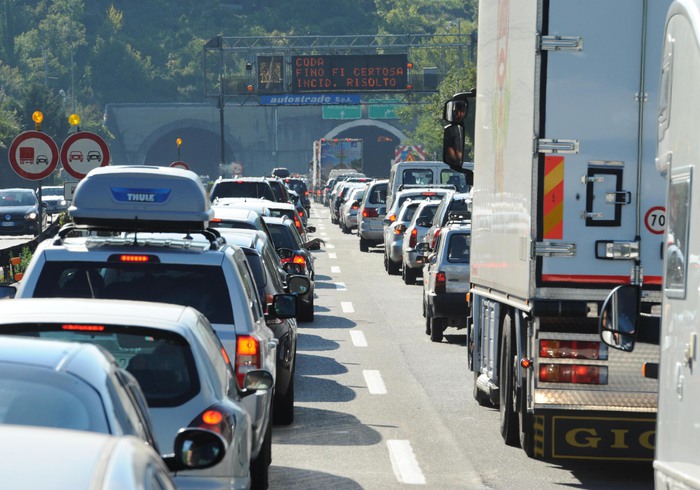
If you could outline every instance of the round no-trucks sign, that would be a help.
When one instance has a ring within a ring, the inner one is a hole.
[[[649,232],[659,235],[664,233],[665,226],[666,220],[666,211],[665,207],[661,206],[654,206],[649,209],[646,213],[644,219],[645,225]]]
[[[174,161],[168,166],[175,168],[179,168],[183,169],[188,170],[190,169],[188,165],[185,162],[181,161]]]
[[[65,141],[61,147],[60,156],[61,162],[66,172],[75,178],[80,179],[84,178],[90,170],[100,167],[109,165],[110,161],[110,153],[109,148],[106,143],[100,136],[90,132],[82,132],[72,133]]]
[[[59,154],[57,145],[50,136],[38,131],[25,131],[14,138],[10,146],[8,153],[9,162],[13,170],[21,177],[30,180],[40,180],[49,176],[57,167]]]

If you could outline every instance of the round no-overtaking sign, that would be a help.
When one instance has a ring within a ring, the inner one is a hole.
[[[61,162],[67,173],[77,179],[83,179],[91,169],[109,165],[110,161],[110,153],[109,148],[104,140],[99,136],[93,133],[81,131],[72,134],[66,139],[61,148],[60,155]]]

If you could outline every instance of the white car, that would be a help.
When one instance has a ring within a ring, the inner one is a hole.
[[[402,278],[405,284],[414,284],[421,274],[423,264],[418,264],[417,257],[423,255],[416,250],[416,246],[423,241],[430,226],[436,210],[441,202],[437,200],[428,200],[422,202],[416,210],[411,220],[404,231],[404,238],[402,242],[401,252],[402,260]]]
[[[341,205],[339,211],[339,224],[342,231],[347,234],[351,233],[352,230],[357,228],[358,222],[358,212],[367,187],[367,186],[351,189],[346,200]]]
[[[0,427],[0,437],[4,442],[0,450],[0,480],[3,488],[92,490],[97,489],[108,490],[157,488],[163,490],[173,490],[177,488],[167,468],[153,449],[143,444],[141,440],[133,436],[121,436],[45,427],[25,427],[6,425]]]
[[[179,305],[133,301],[93,299],[10,299],[3,303],[3,314],[0,318],[0,332],[4,335],[27,336],[101,346],[137,380],[146,399],[157,440],[172,441],[182,427],[195,427],[220,435],[227,450],[218,464],[208,468],[177,472],[176,481],[180,488],[245,489],[251,485],[250,458],[252,437],[250,418],[241,402],[241,397],[253,394],[256,387],[270,388],[272,379],[269,373],[258,371],[248,373],[243,390],[239,390],[228,356],[207,319],[194,308]],[[61,418],[75,421],[77,429],[88,427],[88,418],[97,416],[94,406],[81,412],[66,405],[55,413],[62,413]],[[51,412],[46,408],[58,403],[56,398],[47,396],[53,391],[48,387],[37,412]],[[66,369],[69,358],[60,367]]]
[[[74,222],[63,227],[53,239],[43,241],[36,250],[17,289],[16,297],[81,297],[140,300],[180,304],[194,307],[208,318],[225,348],[241,387],[247,371],[263,369],[275,376],[277,342],[272,331],[267,327],[250,267],[242,250],[226,243],[219,233],[207,226],[213,217],[210,201],[197,175],[193,172],[176,168],[135,166],[111,166],[93,169],[77,186],[69,212]],[[266,482],[272,449],[272,407],[273,389],[260,390],[242,401],[251,417],[253,431],[253,475],[256,482]],[[287,317],[296,316],[296,298],[292,295],[278,295],[272,304],[284,303]],[[251,210],[238,210],[247,215],[260,216]]]

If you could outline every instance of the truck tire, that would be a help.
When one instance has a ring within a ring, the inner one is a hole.
[[[359,242],[359,247],[361,252],[368,252],[369,250],[369,246],[366,240],[360,237]]]
[[[501,344],[499,360],[499,396],[500,428],[501,434],[506,444],[512,446],[516,447],[520,445],[519,437],[518,416],[515,405],[515,371],[514,367],[515,361],[515,346],[511,316],[507,314],[503,319],[501,331],[502,331]]]

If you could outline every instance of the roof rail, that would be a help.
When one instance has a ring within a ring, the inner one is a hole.
[[[434,188],[452,190],[457,190],[456,186],[451,184],[399,184],[398,191],[410,189],[429,188]]]
[[[466,222],[471,222],[471,212],[467,211],[450,211],[448,215],[447,223]]]
[[[119,245],[138,244],[138,232],[145,230],[124,229],[119,226],[110,226],[109,223],[99,226],[68,223],[60,228],[53,242],[54,245],[61,245],[64,239],[71,234],[82,236],[90,236],[94,243],[98,241],[105,245]],[[220,250],[226,243],[225,238],[222,237],[218,230],[211,228],[201,229],[193,229],[185,231],[181,228],[171,230],[163,229],[154,230],[155,232],[170,233],[186,233],[187,237],[182,240],[191,240],[190,234],[198,234],[203,236],[209,243],[209,250]],[[162,246],[171,246],[176,240],[164,240],[158,243]],[[134,236],[127,239],[123,236],[123,233],[133,233]],[[91,234],[98,231],[97,235]],[[117,232],[120,236],[116,236]]]

